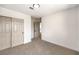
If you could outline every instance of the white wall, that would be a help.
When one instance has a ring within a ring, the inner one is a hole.
[[[24,43],[27,43],[31,41],[31,17],[32,16],[28,15],[18,12],[8,9],[1,7],[0,8],[0,15],[5,16],[18,18],[24,19]]]
[[[58,12],[48,16],[42,17],[42,30],[41,28],[42,32],[42,39],[52,43],[60,45],[74,50],[79,51],[79,37],[78,39],[79,35],[79,25],[78,27],[79,23],[78,25],[79,21],[79,16],[78,18],[79,14],[79,7],[75,7],[70,9],[69,9]]]

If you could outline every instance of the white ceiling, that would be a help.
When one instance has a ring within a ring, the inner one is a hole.
[[[0,4],[0,6],[6,8],[17,11],[21,12],[25,14],[28,14],[35,17],[41,17],[46,16],[55,12],[65,9],[70,8],[76,6],[75,4],[40,4],[40,8],[32,10],[28,8],[30,7],[27,7],[32,5],[30,4]]]

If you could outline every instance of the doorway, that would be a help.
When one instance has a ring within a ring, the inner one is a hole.
[[[41,22],[34,22],[34,38],[37,39],[41,39],[41,27],[40,29]]]
[[[39,38],[40,32],[40,22],[34,22],[34,36],[35,38]]]

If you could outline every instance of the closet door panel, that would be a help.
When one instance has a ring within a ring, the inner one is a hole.
[[[11,42],[10,44],[11,38],[11,18],[2,16],[0,16],[0,50],[7,48],[9,48],[11,45],[10,46]]]
[[[24,25],[23,20],[15,18],[13,18],[12,21],[12,47],[20,45],[24,43],[24,42],[23,35],[24,37],[23,32],[24,30],[23,23]]]

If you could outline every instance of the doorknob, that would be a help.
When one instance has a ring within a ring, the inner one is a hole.
[[[24,34],[24,32],[21,33]]]

